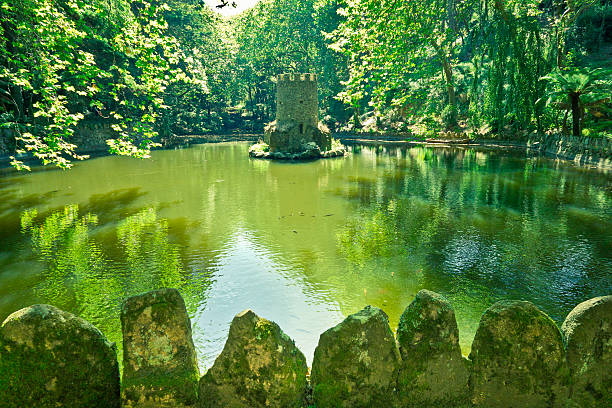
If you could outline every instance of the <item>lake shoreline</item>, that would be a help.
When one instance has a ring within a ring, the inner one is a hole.
[[[516,140],[492,137],[472,139],[463,139],[455,140],[447,138],[425,140],[414,138],[406,139],[406,136],[385,135],[384,133],[374,133],[370,134],[339,134],[333,135],[346,144],[380,145],[391,146],[413,145],[417,146],[471,148],[477,147],[494,150],[521,149],[536,155],[572,162],[577,165],[587,167],[600,169],[605,171],[612,170],[612,141],[604,138],[575,137],[558,134],[534,135],[528,137],[524,140]]]
[[[483,148],[489,150],[508,150],[520,149],[536,155],[571,162],[579,166],[601,170],[606,172],[612,170],[612,140],[603,138],[579,137],[557,134],[535,135],[529,136],[523,140],[516,140],[493,137],[488,137],[473,139],[455,139],[446,137],[437,139],[423,139],[407,133],[399,133],[395,134],[383,132],[358,133],[354,132],[346,133],[332,133],[333,137],[348,145],[387,146],[422,146],[446,148],[450,147],[459,148]],[[162,147],[154,150],[169,150],[197,144],[236,142],[256,142],[263,138],[263,134],[255,133],[231,133],[229,134],[175,135],[170,139],[162,140]],[[93,138],[98,141],[93,144],[80,144],[86,148],[77,150],[77,154],[88,155],[92,158],[110,155],[106,143],[100,143],[99,138]],[[0,169],[10,167],[10,155],[3,150],[0,155]],[[33,156],[24,155],[17,158],[27,163],[37,162]]]

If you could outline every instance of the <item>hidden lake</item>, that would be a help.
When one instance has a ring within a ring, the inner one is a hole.
[[[106,155],[78,163],[69,171],[37,167],[29,174],[0,169],[0,321],[18,309],[37,303],[47,303],[76,314],[95,324],[121,350],[120,306],[127,297],[161,287],[176,287],[183,295],[190,315],[201,371],[211,366],[223,347],[233,315],[248,308],[280,325],[307,357],[309,366],[320,334],[370,303],[386,311],[394,330],[403,311],[421,288],[443,294],[454,305],[463,353],[467,355],[482,312],[497,300],[517,299],[531,301],[560,324],[571,309],[582,301],[612,292],[612,176],[603,172],[541,157],[533,157],[520,150],[407,146],[350,146],[347,157],[297,163],[249,159],[247,143],[217,143],[154,152],[148,161]]]

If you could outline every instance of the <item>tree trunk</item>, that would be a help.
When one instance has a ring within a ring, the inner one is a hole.
[[[22,87],[15,85],[10,85],[9,89],[17,111],[16,114],[16,121],[19,122],[24,118],[25,111],[25,101],[23,97]]]
[[[575,93],[571,93],[570,96],[571,103],[573,128],[572,132],[573,136],[578,137],[581,135],[581,116],[580,101],[579,94]]]
[[[441,46],[434,41],[431,42],[436,52],[442,63],[447,90],[450,105],[456,106],[456,98],[454,85],[453,78],[453,71],[451,66]]]
[[[556,60],[556,64],[557,68],[562,68],[563,66],[563,52],[559,30],[558,26],[555,29],[555,38]]]
[[[602,14],[602,20],[600,28],[600,31],[598,39],[598,52],[601,48],[603,43],[605,31],[606,16]]]
[[[353,116],[353,120],[354,128],[357,129],[361,128],[362,126],[359,117],[359,110],[360,112],[359,102],[355,103],[353,103],[353,109],[354,111]]]
[[[449,27],[452,31],[456,31],[456,24],[454,0],[447,0],[447,18]]]
[[[535,29],[534,34],[536,39],[537,55],[536,59],[537,63],[536,72],[537,78],[541,78],[541,60],[540,56],[542,55],[541,48],[541,41],[539,29]],[[543,129],[541,117],[543,113],[543,106],[538,107],[538,104],[534,103],[534,114],[536,119],[537,129],[538,133],[542,133]],[[537,101],[540,97],[540,95],[544,93],[545,89],[541,82],[536,82],[536,94],[534,100]]]

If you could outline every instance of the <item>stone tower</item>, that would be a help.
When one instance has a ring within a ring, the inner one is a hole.
[[[318,123],[318,107],[317,84],[317,78],[315,74],[280,74],[277,79],[277,90],[276,94],[277,102],[276,121],[278,125],[283,122],[292,121],[296,122],[304,127],[308,126],[317,127]]]
[[[270,152],[297,154],[308,152],[303,156],[320,156],[320,153],[331,150],[331,137],[329,132],[323,125],[319,124],[318,113],[317,79],[315,74],[305,73],[307,74],[282,74],[277,77],[277,103],[276,120],[266,126],[264,134],[264,142],[269,145]]]

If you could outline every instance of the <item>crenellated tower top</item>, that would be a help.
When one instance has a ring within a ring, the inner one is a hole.
[[[317,83],[317,75],[310,73],[303,73],[301,74],[280,74],[277,78],[277,103],[276,120],[279,124],[283,122],[292,121],[302,125],[302,130],[309,126],[317,128],[318,122],[318,106]]]
[[[277,82],[293,82],[308,81],[317,82],[317,75],[312,73],[302,73],[300,74],[289,73],[285,74],[279,74],[277,78]]]

